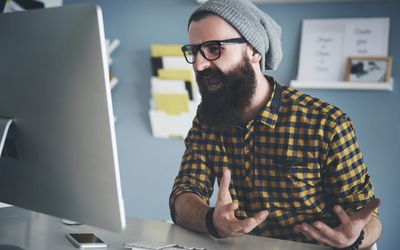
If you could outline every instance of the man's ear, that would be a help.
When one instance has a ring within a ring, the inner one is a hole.
[[[252,57],[253,62],[258,63],[258,65],[261,61],[262,57],[260,53],[256,51],[255,52],[252,56],[253,58]]]
[[[261,62],[261,58],[262,58],[260,53],[255,49],[251,47],[252,48],[248,48],[251,49],[251,52],[249,56],[251,63],[258,64]]]

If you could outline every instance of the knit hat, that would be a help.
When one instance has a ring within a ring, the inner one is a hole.
[[[232,25],[247,41],[254,48],[262,55],[261,68],[263,72],[266,69],[271,70],[277,68],[282,59],[281,38],[281,28],[270,16],[260,10],[252,3],[248,0],[209,0],[194,11],[189,19],[188,25],[190,25],[193,17],[196,13],[205,11],[210,12],[219,16]]]

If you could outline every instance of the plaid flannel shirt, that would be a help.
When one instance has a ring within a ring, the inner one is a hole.
[[[374,190],[359,148],[351,121],[347,115],[336,107],[289,87],[279,85],[272,78],[268,78],[273,85],[273,92],[263,111],[253,120],[243,127],[236,126],[225,130],[216,130],[200,123],[196,117],[185,141],[186,148],[178,175],[175,180],[170,199],[171,218],[175,219],[173,203],[176,197],[183,193],[190,192],[196,194],[209,204],[209,199],[212,195],[215,178],[219,184],[224,167],[231,170],[230,194],[239,207],[235,212],[236,217],[240,219],[253,216],[258,212],[265,209],[270,211],[269,217],[252,231],[251,234],[313,243],[315,241],[309,241],[301,234],[295,233],[293,229],[295,225],[304,222],[312,223],[318,219],[333,227],[338,225],[339,221],[332,209],[335,204],[339,204],[349,211],[358,211],[374,196]]]

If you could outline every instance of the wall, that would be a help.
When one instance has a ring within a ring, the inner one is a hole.
[[[127,215],[152,219],[169,220],[168,199],[184,148],[182,140],[169,140],[155,139],[151,135],[148,113],[149,105],[150,51],[149,46],[154,43],[187,43],[186,31],[187,19],[191,12],[198,6],[194,0],[118,0],[112,1],[98,0],[103,9],[107,38],[117,38],[121,40],[121,45],[113,54],[112,72],[120,78],[120,83],[113,91],[114,110],[118,119],[116,126],[124,197]],[[397,46],[400,42],[400,17],[397,12],[400,8],[400,1],[382,2],[328,3],[267,5],[258,5],[261,9],[270,14],[283,28],[283,38],[284,59],[279,69],[275,72],[269,72],[285,85],[292,79],[296,78],[300,36],[301,20],[307,18],[363,17],[391,17],[390,46],[389,52],[393,57],[393,76],[395,80],[394,92],[327,90],[304,90],[308,93],[326,100],[346,111],[353,120],[361,149],[376,189],[376,194],[383,202],[380,208],[381,218],[384,225],[384,233],[379,243],[379,249],[396,249],[397,225],[400,219],[397,209],[400,205],[396,190],[400,190],[398,155],[400,151],[400,118],[399,67],[400,51]],[[83,0],[64,0],[65,4],[83,2]]]

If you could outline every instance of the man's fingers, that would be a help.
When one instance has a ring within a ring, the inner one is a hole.
[[[223,172],[223,176],[221,179],[220,185],[220,189],[218,195],[218,202],[223,204],[230,203],[233,201],[229,192],[229,188],[231,179],[231,174],[229,169],[225,169]]]
[[[254,216],[254,218],[256,221],[257,225],[261,224],[264,220],[265,221],[269,214],[269,211],[268,210],[264,210],[259,212]]]
[[[259,225],[261,223],[258,223],[256,219],[253,217],[251,218],[247,218],[245,221],[243,231],[244,233],[248,233],[252,231],[255,227]]]
[[[232,231],[236,232],[247,233],[251,232],[255,227],[259,225],[264,221],[265,221],[268,216],[269,212],[266,210],[265,210],[258,213],[253,217],[248,218],[241,220],[234,221],[231,226]]]
[[[380,199],[374,199],[370,201],[369,201],[367,205],[361,210],[354,215],[355,219],[366,220],[364,221],[368,222],[373,212],[380,204]]]
[[[324,235],[328,238],[330,239],[334,239],[336,237],[336,233],[335,230],[324,223],[320,221],[318,221],[313,223],[313,226],[317,229]]]
[[[229,191],[230,182],[231,176],[230,170],[228,169],[224,169],[223,171],[223,175],[221,179],[220,186],[220,190],[223,191]]]
[[[258,224],[257,225],[256,220],[252,217],[250,218],[248,218],[241,220],[232,221],[232,222],[229,227],[230,231],[236,233],[243,233],[243,234],[251,232]]]
[[[337,205],[336,205],[333,210],[337,215],[341,223],[341,224],[348,225],[352,223],[351,219],[347,213],[341,206]]]
[[[307,237],[309,237],[319,242],[329,245],[333,246],[334,245],[329,238],[328,238],[321,232],[317,229],[310,225],[306,223],[302,223],[302,224],[298,226],[298,230],[302,233]]]
[[[302,233],[301,226],[302,225],[296,225],[294,228],[294,232],[303,234],[306,238],[309,242],[310,241],[312,240],[311,235],[310,237],[307,233],[303,232]]]

